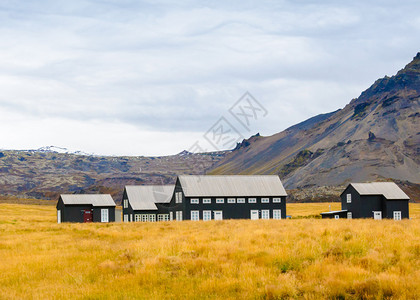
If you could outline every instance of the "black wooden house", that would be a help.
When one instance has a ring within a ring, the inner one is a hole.
[[[409,218],[409,197],[393,182],[374,182],[372,183],[350,183],[340,196],[341,200],[342,210],[338,211],[328,212],[321,213],[322,218],[345,218],[349,219],[356,218],[369,218],[380,219],[385,218],[389,219],[400,220],[403,218]]]
[[[66,222],[78,222],[82,223],[93,222],[115,222],[115,203],[110,194],[61,194],[56,206],[57,210],[57,223]]]
[[[174,191],[174,185],[151,185],[147,186],[126,186],[124,190],[122,202],[123,210],[123,222],[144,222],[167,221],[169,220],[169,212],[168,208]]]
[[[227,175],[223,176],[203,175],[182,175],[177,177],[174,193],[169,208],[170,220],[206,220],[239,219],[282,219],[286,218],[286,192],[278,176],[272,175],[257,175],[253,176],[239,175]]]

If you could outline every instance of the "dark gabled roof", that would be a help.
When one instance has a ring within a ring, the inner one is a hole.
[[[398,185],[393,182],[374,182],[370,183],[350,183],[349,186],[351,185],[360,195],[382,195],[388,200],[409,200],[409,198],[398,186]]]
[[[61,194],[60,197],[65,205],[82,205],[103,206],[116,206],[116,205],[110,194]]]
[[[174,189],[174,185],[149,185],[147,186],[126,186],[125,188],[128,199],[133,210],[157,210],[155,203],[169,203],[172,197]]]
[[[183,189],[185,196],[190,197],[222,196],[226,197],[231,196],[288,196],[279,177],[276,175],[180,175],[178,177]]]

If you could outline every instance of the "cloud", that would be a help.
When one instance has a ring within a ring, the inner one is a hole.
[[[0,110],[3,115],[11,115],[40,125],[45,120],[54,120],[54,127],[43,127],[36,140],[32,140],[24,130],[17,131],[17,122],[0,120],[0,126],[11,128],[28,147],[42,140],[45,145],[60,142],[57,128],[77,128],[72,123],[85,124],[94,132],[106,127],[109,135],[96,134],[96,148],[90,150],[88,134],[82,130],[68,130],[68,143],[76,143],[81,150],[99,153],[124,153],[116,143],[107,144],[109,140],[119,140],[121,135],[155,134],[161,138],[149,139],[150,147],[158,153],[174,153],[179,150],[178,142],[189,148],[190,136],[199,137],[218,120],[245,91],[250,91],[271,112],[251,129],[266,134],[273,134],[309,117],[342,107],[379,77],[392,74],[405,65],[419,50],[415,38],[419,32],[418,3],[405,0],[396,6],[394,2],[286,1],[262,1],[257,4],[240,1],[230,1],[225,3],[188,1],[174,3],[167,1],[89,1],[75,0],[70,2],[42,1],[27,3],[5,2],[0,7]],[[140,155],[149,150],[138,146],[128,152],[133,155]],[[12,148],[21,145],[9,136],[4,142]],[[171,140],[171,136],[177,136],[177,142],[161,147],[161,143]],[[244,136],[255,133],[244,131]],[[86,141],[86,145],[75,141]]]

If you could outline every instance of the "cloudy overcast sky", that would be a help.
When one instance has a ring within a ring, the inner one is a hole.
[[[174,154],[189,148],[198,141],[203,149],[211,150],[203,136],[222,117],[244,137],[254,134],[271,135],[317,114],[329,112],[343,107],[381,76],[394,74],[408,63],[420,49],[420,6],[418,1],[161,1],[100,0],[96,1],[14,1],[0,0],[0,149],[32,149],[52,145],[107,155],[155,155]],[[268,113],[257,117],[245,128],[229,113],[230,109],[247,90]]]

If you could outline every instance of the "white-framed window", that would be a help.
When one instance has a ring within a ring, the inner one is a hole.
[[[236,199],[234,198],[227,198],[227,203],[236,203]]]
[[[245,198],[237,198],[237,203],[245,203]]]
[[[223,211],[215,211],[213,212],[214,214],[214,220],[223,220]]]
[[[169,220],[172,221],[173,221],[173,213],[171,210],[169,213]]]
[[[178,203],[182,203],[182,192],[176,192],[175,195],[175,202]]]
[[[126,214],[123,215],[123,220],[124,222],[128,222],[128,215]]]
[[[216,203],[224,203],[224,198],[216,198]]]
[[[199,199],[197,198],[191,198],[190,201],[191,204],[199,204]]]
[[[347,212],[347,219],[352,219],[352,212]]]
[[[157,220],[160,221],[169,221],[169,214],[158,214],[157,216]]]
[[[401,211],[394,211],[393,214],[393,219],[396,220],[401,220],[402,218],[402,216]]]
[[[133,214],[130,214],[130,222],[133,222]]]
[[[279,209],[274,209],[273,212],[273,219],[281,219],[281,210]]]
[[[261,210],[261,218],[263,219],[267,219],[271,218],[269,217],[270,213],[269,215],[269,210]]]
[[[60,224],[61,222],[61,210],[57,210],[57,223]]]
[[[123,201],[123,208],[128,208],[128,201],[129,200],[125,199]]]
[[[149,214],[149,222],[156,222],[156,215],[154,214]]]
[[[135,214],[134,217],[134,221],[136,222],[140,222],[141,220],[141,214]]]
[[[108,211],[110,210],[106,209],[101,209],[101,222],[109,222],[109,216]]]
[[[334,215],[335,220],[336,219],[339,219],[339,215],[337,214],[338,215]]]
[[[261,203],[269,203],[269,198],[261,198]]]
[[[374,219],[377,220],[381,220],[382,218],[382,212],[380,211],[373,211]]]
[[[257,210],[250,210],[250,216],[251,220],[258,220],[259,218],[259,211]]]
[[[278,198],[273,198],[273,203],[281,203],[281,198],[280,198],[276,197]]]
[[[148,215],[146,214],[141,214],[140,217],[141,222],[148,222]]]
[[[347,194],[346,197],[347,197],[346,200],[347,198],[347,203],[351,203],[351,194]]]
[[[203,213],[203,219],[204,221],[208,221],[212,219],[211,216],[211,211],[209,210],[204,210]]]
[[[195,211],[191,211],[191,220],[194,221],[198,221],[199,219],[199,211],[197,210],[193,210]]]
[[[176,220],[178,221],[182,221],[182,211],[176,211]]]
[[[203,204],[211,204],[211,198],[203,198]]]
[[[248,203],[256,203],[256,198],[248,198]]]

